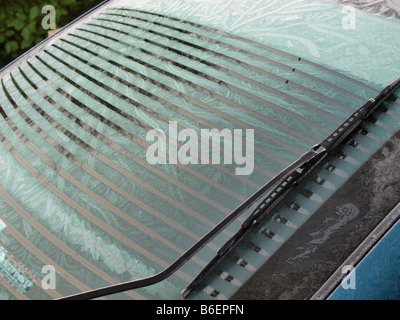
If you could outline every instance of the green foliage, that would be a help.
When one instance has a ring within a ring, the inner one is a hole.
[[[46,5],[52,5],[56,10],[56,28],[62,27],[89,10],[97,4],[102,2],[102,0],[12,0],[0,0],[0,68],[4,66],[47,37],[48,30],[43,29],[42,24],[42,20],[48,13],[42,13],[42,8]]]

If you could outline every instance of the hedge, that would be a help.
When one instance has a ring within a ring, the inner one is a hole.
[[[49,30],[45,30],[42,26],[42,20],[48,13],[42,13],[42,8],[46,5],[52,5],[56,10],[56,27],[59,28],[65,25],[98,4],[103,0],[47,0],[43,1],[33,0],[8,0],[3,2],[0,11],[0,69],[29,49],[46,38]]]

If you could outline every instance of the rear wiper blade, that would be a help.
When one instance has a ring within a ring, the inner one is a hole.
[[[237,233],[224,244],[213,259],[181,293],[186,298],[229,252],[264,218],[284,199],[286,195],[302,181],[307,175],[312,170],[335,148],[357,129],[361,122],[368,118],[381,104],[391,97],[400,86],[400,78],[382,90],[375,99],[371,99],[354,113],[320,144],[316,145],[273,178],[231,213],[197,242],[179,258],[167,268],[155,275],[141,279],[92,290],[61,298],[59,300],[86,299],[91,299],[148,286],[163,281],[174,273],[200,250],[211,241],[250,207],[263,197],[265,197],[243,224]]]

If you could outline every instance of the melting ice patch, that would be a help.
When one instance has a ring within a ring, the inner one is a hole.
[[[335,214],[330,217],[326,218],[323,223],[324,227],[315,232],[310,234],[313,239],[305,244],[303,247],[298,247],[297,250],[301,252],[301,253],[294,257],[288,259],[289,262],[294,261],[300,259],[304,259],[309,257],[316,249],[327,241],[333,234],[339,230],[350,221],[354,219],[360,212],[357,206],[351,203],[335,206]]]

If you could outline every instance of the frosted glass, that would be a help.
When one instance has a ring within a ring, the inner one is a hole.
[[[356,30],[343,31],[341,24],[343,16],[340,6],[324,1],[201,1],[112,1],[93,14],[78,22],[1,73],[0,106],[2,111],[0,141],[0,234],[1,260],[18,271],[14,275],[1,268],[0,299],[54,299],[97,288],[150,276],[165,269],[259,188],[314,145],[324,139],[357,109],[398,76],[393,65],[399,64],[399,21],[356,11]],[[375,152],[399,129],[399,104],[397,100],[386,104],[387,112],[374,114],[378,122],[363,125],[368,133],[354,135],[357,146],[343,145],[344,159],[332,155],[328,163],[336,168],[331,171],[319,166],[282,204],[219,265],[189,299],[227,299]],[[176,121],[181,129],[192,129],[199,135],[201,129],[252,129],[255,133],[255,166],[252,174],[243,177],[235,174],[236,164],[151,165],[146,157],[148,132],[155,128],[168,132],[169,121]],[[251,212],[252,207],[201,250],[172,276],[156,285],[110,296],[105,299],[182,299],[181,292],[210,261]],[[57,273],[55,289],[45,290],[42,284],[43,266],[54,266]]]

